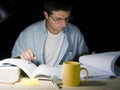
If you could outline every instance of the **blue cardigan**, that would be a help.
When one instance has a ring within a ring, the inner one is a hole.
[[[23,31],[20,34],[16,41],[12,51],[12,56],[10,57],[16,57],[20,55],[23,51],[29,48],[31,49],[37,58],[37,60],[34,60],[33,63],[35,63],[37,65],[41,64],[45,64],[44,56],[43,54],[43,50],[46,38],[48,33],[47,34],[46,24],[46,20],[42,20],[42,21],[37,22],[29,26]],[[61,48],[60,54],[56,63],[56,65],[61,64],[65,61],[70,60],[72,60],[76,57],[74,56],[79,56],[83,54],[84,53],[89,51],[83,36],[79,29],[79,28],[74,25],[70,23],[69,22],[66,28],[65,28],[63,32],[64,32],[64,39],[63,44]]]

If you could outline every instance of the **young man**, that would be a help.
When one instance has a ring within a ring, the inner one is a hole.
[[[54,66],[60,64],[62,64],[64,61],[78,59],[79,56],[85,54],[83,53],[88,53],[88,48],[85,41],[83,36],[78,27],[68,22],[71,18],[71,16],[72,4],[66,0],[44,0],[44,4],[43,9],[44,7],[44,12],[45,19],[41,21],[35,23],[27,27],[19,36],[16,41],[12,51],[12,57],[15,57],[20,56],[21,59],[23,59],[31,61],[37,65],[44,63],[45,64]]]

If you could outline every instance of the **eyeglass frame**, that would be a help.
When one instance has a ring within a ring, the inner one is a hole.
[[[64,19],[66,23],[67,22],[68,22],[72,20],[73,18],[73,16],[65,18],[57,18],[50,16],[49,17],[55,22],[62,22]]]

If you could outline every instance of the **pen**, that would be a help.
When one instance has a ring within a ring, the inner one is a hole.
[[[110,79],[112,79],[116,78],[116,76],[110,76]]]
[[[90,76],[87,78],[99,79],[113,79],[117,77],[113,75],[102,75],[100,76]]]
[[[48,81],[52,81],[49,79],[40,79],[40,78],[38,80]]]

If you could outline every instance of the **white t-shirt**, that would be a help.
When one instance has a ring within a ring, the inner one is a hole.
[[[61,47],[63,42],[64,36],[63,32],[58,33],[60,34],[55,35],[51,33],[48,31],[48,36],[46,40],[44,51],[44,57],[47,65],[53,65],[53,67],[55,63],[58,58]]]

